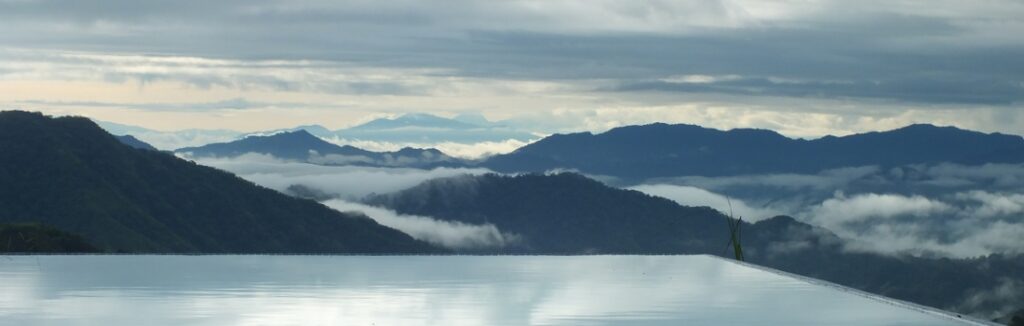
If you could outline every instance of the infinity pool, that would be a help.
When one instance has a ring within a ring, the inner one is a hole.
[[[0,256],[0,325],[493,325],[957,325],[972,324],[953,315],[869,296],[842,288],[705,256],[216,256]]]

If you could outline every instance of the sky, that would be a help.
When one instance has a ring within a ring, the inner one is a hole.
[[[656,122],[689,123],[718,128],[750,127],[772,129],[789,136],[806,137],[891,129],[912,123],[934,123],[991,132],[1024,134],[1024,1],[875,1],[759,0],[685,1],[354,1],[186,0],[177,1],[91,0],[0,0],[0,108],[32,110],[57,115],[78,115],[161,130],[196,128],[256,131],[314,123],[338,129],[378,118],[413,112],[450,116],[475,112],[494,120],[511,119],[531,125],[540,132],[601,131],[617,126]]]

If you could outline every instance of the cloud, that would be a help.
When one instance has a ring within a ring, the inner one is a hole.
[[[700,202],[724,202],[719,196],[728,195],[746,206],[794,217],[804,222],[823,227],[852,242],[846,244],[849,250],[896,254],[954,257],[971,257],[996,253],[1024,253],[1024,164],[988,164],[973,166],[950,164],[928,165],[911,165],[883,169],[873,166],[836,169],[814,174],[784,174],[717,177],[688,177],[648,180],[646,185],[667,184],[689,191],[678,202],[691,205],[708,205],[720,210],[724,208]],[[659,194],[671,198],[671,193]]]
[[[952,210],[951,206],[942,202],[929,199],[922,196],[907,196],[892,194],[863,194],[847,197],[840,192],[833,198],[826,200],[812,210],[810,214],[816,220],[823,221],[825,226],[829,227],[843,223],[864,221],[870,218],[889,218],[906,215],[919,216],[927,216],[941,214]]]
[[[375,160],[369,157],[360,155],[351,155],[333,154],[321,155],[312,150],[307,162],[320,165],[349,165],[359,163],[375,163]]]
[[[474,225],[457,222],[443,221],[424,216],[399,214],[387,209],[360,204],[337,199],[321,202],[325,205],[341,212],[359,212],[373,219],[382,225],[396,229],[411,236],[416,239],[453,249],[471,249],[500,248],[518,241],[518,236],[502,233],[493,224]]]
[[[470,174],[476,175],[490,173],[487,169],[441,168],[427,170],[404,168],[381,168],[346,166],[326,166],[295,162],[286,162],[268,155],[250,153],[234,158],[226,159],[222,158],[200,159],[195,162],[234,173],[243,178],[263,186],[283,192],[293,185],[299,185],[343,199],[356,201],[370,194],[384,194],[409,188],[430,179]]]
[[[1024,194],[1000,194],[977,190],[956,194],[956,199],[979,202],[982,205],[972,208],[968,214],[974,217],[981,218],[988,218],[992,217],[1024,213]]]
[[[715,93],[750,96],[820,97],[825,95],[837,98],[867,98],[900,100],[914,102],[947,104],[951,103],[964,104],[1008,105],[1024,101],[1024,95],[1019,86],[1008,80],[1000,78],[980,77],[963,80],[934,79],[930,77],[893,79],[882,82],[867,80],[834,81],[796,80],[772,77],[743,77],[727,78],[719,77],[695,78],[691,76],[682,82],[659,80],[636,82],[629,82],[618,85],[612,90],[622,92],[652,91],[690,93]]]
[[[286,193],[294,190],[296,186],[301,186],[304,191],[314,193],[321,197],[334,197],[321,202],[329,207],[344,212],[353,211],[363,213],[383,225],[399,230],[417,239],[453,249],[466,250],[485,248],[498,248],[515,243],[519,239],[515,235],[503,233],[491,224],[475,225],[437,220],[427,216],[405,215],[381,208],[364,205],[354,202],[368,195],[394,192],[408,188],[430,179],[470,174],[484,174],[490,171],[479,169],[441,169],[427,170],[396,168],[376,168],[345,166],[327,166],[283,161],[269,155],[249,153],[235,158],[227,159],[200,159],[197,163],[214,167],[234,173],[245,179],[266,187]]]
[[[140,127],[97,120],[93,121],[110,134],[117,135],[131,135],[161,150],[174,150],[184,147],[199,146],[214,143],[233,141],[238,139],[243,135],[236,131],[219,129],[215,130],[189,129],[174,131],[162,131],[152,130]]]
[[[734,187],[749,187],[753,186],[791,189],[798,190],[827,190],[836,188],[853,181],[878,172],[878,166],[865,166],[861,167],[850,167],[826,170],[818,174],[772,174],[713,177],[694,176],[662,179],[655,179],[691,185],[707,189],[728,189]]]
[[[318,1],[183,1],[173,5],[113,1],[70,7],[60,0],[2,2],[0,13],[0,80],[39,91],[39,82],[63,81],[50,86],[59,93],[29,95],[5,89],[4,105],[26,100],[126,103],[135,90],[166,83],[187,96],[171,98],[251,98],[249,104],[301,102],[304,109],[332,112],[341,104],[362,113],[422,111],[451,112],[473,111],[508,117],[559,110],[580,111],[590,119],[539,120],[544,125],[597,131],[649,115],[643,122],[664,121],[695,122],[722,127],[771,127],[788,135],[811,136],[878,129],[913,122],[947,123],[976,129],[1024,132],[1020,107],[1024,94],[1019,59],[1024,53],[1024,46],[1014,32],[1024,27],[1024,6],[1011,0],[967,4],[955,1],[825,1],[803,2],[723,1],[503,1],[499,4],[477,1],[455,1],[444,7],[413,1],[348,1],[340,4]],[[105,95],[84,91],[100,88],[99,84],[124,86]],[[40,110],[66,110],[58,104],[38,104]],[[277,107],[281,116],[294,112],[296,107]],[[240,116],[260,114],[254,107]]]
[[[845,238],[852,240],[845,243],[846,249],[855,252],[869,252],[894,255],[910,254],[916,256],[966,258],[978,257],[996,253],[1016,255],[1024,252],[1024,244],[1020,240],[1024,233],[1024,226],[1019,223],[1010,223],[1000,222],[977,225],[961,222],[952,225],[968,227],[952,238],[937,235],[927,224],[901,223],[882,223],[872,224],[867,228],[854,231],[846,228],[838,228],[836,233]]]
[[[516,139],[508,139],[501,141],[492,141],[474,142],[468,143],[447,141],[433,142],[398,142],[363,140],[354,140],[335,138],[336,139],[325,139],[339,145],[349,145],[371,151],[383,152],[384,151],[396,151],[406,147],[419,148],[434,148],[439,150],[447,155],[454,157],[473,160],[480,159],[493,155],[509,153],[517,149],[530,143],[532,141],[524,141]]]
[[[958,257],[973,257],[995,253],[1015,254],[1024,252],[1024,219],[1014,201],[1024,195],[1018,194],[998,195],[977,191],[946,196],[941,199],[927,198],[919,195],[911,196],[867,193],[848,197],[840,194],[796,215],[806,221],[823,226],[846,238],[854,240],[847,245],[849,250],[887,253],[907,253],[917,255],[932,255]]]
[[[951,310],[962,311],[988,312],[987,319],[994,319],[1019,310],[1024,303],[1024,282],[1007,278],[999,280],[992,288],[986,289],[978,289],[969,294],[963,301]]]
[[[682,205],[691,206],[708,206],[726,214],[733,213],[737,218],[742,217],[745,221],[753,222],[779,215],[780,212],[767,208],[757,208],[749,206],[741,200],[737,199],[730,199],[725,196],[702,189],[694,187],[680,186],[664,184],[646,184],[626,188],[638,191],[651,195],[666,198],[674,201]],[[729,203],[731,200],[731,208]]]

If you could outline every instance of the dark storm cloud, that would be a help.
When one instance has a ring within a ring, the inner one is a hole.
[[[375,2],[181,1],[0,1],[0,24],[7,32],[0,36],[0,42],[12,48],[81,51],[114,54],[146,54],[246,60],[313,60],[324,63],[389,68],[439,68],[430,74],[506,79],[547,80],[602,80],[605,84],[596,91],[690,93],[823,98],[868,98],[923,103],[1006,105],[1021,102],[1024,90],[1024,42],[1014,35],[1022,19],[985,16],[989,12],[972,13],[973,6],[946,3],[954,14],[918,13],[897,3],[851,5],[841,2],[822,2],[816,10],[779,18],[757,18],[756,3],[723,2],[599,2],[573,6],[574,2],[548,2],[542,3],[453,1],[442,4],[414,2]],[[313,91],[382,94],[413,92],[397,84],[350,82],[333,89],[321,87]],[[220,86],[245,87],[228,76],[136,75],[127,76],[140,79],[179,78],[201,87]],[[740,76],[729,80],[701,83],[666,82],[667,77],[690,75]],[[299,89],[303,85],[276,80],[253,82],[282,89]],[[985,4],[1009,12],[1019,9],[1013,2]],[[113,74],[111,80],[127,77]]]

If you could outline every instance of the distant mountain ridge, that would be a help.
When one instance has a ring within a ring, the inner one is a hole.
[[[126,135],[130,134],[163,150],[172,150],[187,147],[197,147],[214,143],[230,142],[251,136],[268,136],[280,133],[304,130],[320,138],[343,142],[374,142],[391,145],[396,144],[408,146],[427,147],[431,144],[446,143],[470,144],[484,142],[501,142],[510,140],[527,141],[539,138],[535,133],[511,127],[499,122],[492,122],[478,114],[464,114],[451,118],[447,118],[425,113],[411,113],[391,118],[380,118],[347,128],[333,130],[318,124],[303,125],[295,127],[253,132],[241,132],[229,130],[197,129],[188,129],[176,131],[160,131],[134,126],[102,121],[96,122],[113,135]]]
[[[483,162],[482,166],[501,172],[541,172],[558,169],[568,169],[590,174],[639,179],[680,176],[716,176],[779,173],[814,173],[827,169],[865,165],[896,166],[920,163],[938,163],[943,162],[969,164],[1024,162],[1024,140],[1019,136],[983,133],[953,128],[919,124],[884,132],[875,132],[839,137],[830,136],[812,140],[791,139],[772,131],[755,129],[736,129],[725,131],[684,124],[674,125],[657,123],[648,125],[616,128],[600,134],[580,133],[553,135],[525,146],[511,153],[492,157]]]
[[[151,145],[140,140],[136,138],[131,135],[123,135],[119,136],[115,136],[120,142],[131,147],[139,149],[150,150],[157,151],[157,149]]]
[[[427,168],[464,166],[461,160],[451,157],[435,149],[424,149],[406,148],[392,152],[374,152],[361,149],[348,145],[340,146],[330,143],[311,134],[307,130],[286,131],[266,136],[251,136],[231,142],[210,144],[202,146],[182,148],[174,152],[196,158],[211,157],[231,158],[250,153],[267,154],[281,159],[327,165],[351,165],[362,166]]]
[[[228,173],[180,159],[168,153],[135,149],[123,144],[88,119],[75,117],[52,118],[41,114],[18,111],[2,111],[0,118],[0,223],[32,223],[44,225],[81,236],[100,250],[118,252],[198,253],[403,253],[436,252],[440,250],[396,230],[382,226],[368,218],[338,212],[312,201],[294,198],[256,185]]]
[[[444,118],[430,114],[416,113],[410,113],[394,118],[385,118],[375,119],[365,123],[342,130],[349,131],[380,130],[407,128],[423,128],[450,129],[461,130],[477,128],[481,128],[482,126],[453,119]]]
[[[161,150],[172,150],[180,147],[195,146],[203,145],[208,143],[228,141],[236,139],[240,137],[242,133],[236,131],[219,129],[187,129],[172,131],[163,131],[150,129],[141,127],[98,120],[92,120],[110,134],[117,136],[132,135],[133,137],[145,142]]]
[[[447,118],[429,114],[417,113],[410,113],[393,118],[380,118],[352,127],[335,131],[335,135],[341,139],[401,143],[412,143],[425,144],[443,142],[465,143],[498,142],[510,140],[527,141],[540,138],[533,133],[490,121],[478,114],[464,114],[451,118]]]

